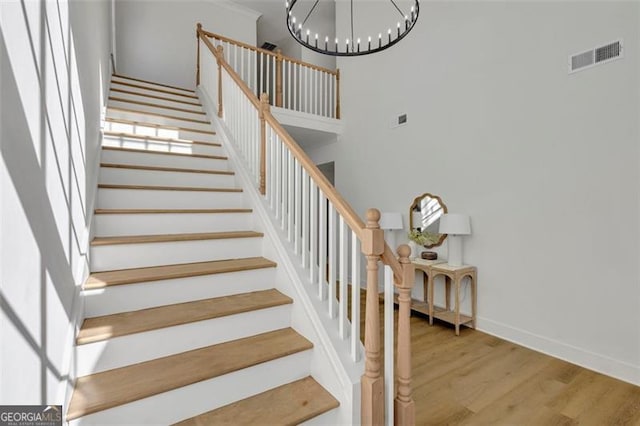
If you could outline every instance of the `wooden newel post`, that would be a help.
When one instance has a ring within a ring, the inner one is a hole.
[[[411,337],[410,326],[411,304],[411,293],[415,279],[415,268],[409,259],[411,248],[407,245],[400,245],[397,251],[402,269],[402,282],[397,285],[399,292],[398,298],[399,306],[397,340],[396,366],[397,378],[397,392],[395,400],[395,420],[394,424],[401,426],[411,426],[415,425],[415,405],[412,396],[412,390],[411,383],[412,379],[411,364]]]
[[[259,112],[260,124],[260,136],[261,140],[260,153],[260,184],[259,190],[262,195],[266,195],[266,130],[265,113],[270,112],[269,97],[268,93],[262,93],[260,97],[260,108]]]
[[[275,107],[282,107],[283,101],[283,57],[281,49],[276,49],[276,86]]]
[[[196,86],[200,86],[200,33],[202,28],[202,24],[201,23],[197,23],[196,39],[197,41],[197,57],[196,78]]]
[[[384,378],[381,374],[380,349],[380,331],[378,285],[378,262],[384,250],[384,231],[379,228],[380,212],[375,209],[368,209],[367,214],[367,224],[362,234],[361,249],[367,260],[367,280],[365,326],[365,372],[361,380],[361,425],[366,426],[384,424]]]
[[[224,57],[224,49],[221,45],[216,48],[217,52],[216,58],[217,62],[218,74],[218,115],[221,119],[223,116],[223,104],[222,81],[222,69],[221,62]]]
[[[341,114],[340,103],[340,69],[337,69],[336,72],[336,119],[340,119]]]

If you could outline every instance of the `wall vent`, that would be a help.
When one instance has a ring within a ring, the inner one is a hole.
[[[623,43],[621,39],[612,43],[569,56],[569,74],[593,67],[593,66],[603,64],[623,57]]]

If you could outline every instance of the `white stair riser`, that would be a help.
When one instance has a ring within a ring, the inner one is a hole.
[[[215,146],[199,144],[193,144],[186,142],[180,142],[158,141],[150,139],[129,138],[122,136],[116,136],[106,135],[103,139],[102,146],[134,149],[152,151],[169,152],[191,154],[201,154],[208,155],[227,156],[226,151],[220,146]]]
[[[227,159],[218,159],[162,154],[143,152],[120,151],[104,149],[101,155],[101,162],[106,163],[136,165],[166,167],[183,168],[210,170],[221,170],[225,171],[229,169],[229,164]]]
[[[253,228],[253,215],[248,213],[159,213],[157,214],[95,214],[94,219],[95,236],[138,235],[150,235],[168,233],[185,233],[208,232],[239,231]]]
[[[164,128],[156,121],[152,119],[140,120],[140,124],[135,124],[107,121],[105,123],[105,130],[122,133],[128,133],[145,136],[156,136],[166,138],[178,139],[195,140],[209,142],[215,142],[219,140],[216,134],[198,132],[183,130],[172,128]],[[189,126],[182,126],[188,128],[192,128]]]
[[[183,97],[179,97],[183,99],[178,99],[178,97],[171,97],[171,95],[160,92],[151,95],[152,97],[137,93],[135,94],[125,93],[115,90],[110,90],[110,97],[141,102],[151,103],[159,105],[201,112],[204,110],[200,105],[191,105],[194,103],[199,103],[200,100]],[[120,85],[116,89],[125,90],[131,92],[137,92],[137,89],[131,87],[125,88]],[[154,96],[170,99],[176,99],[181,102],[157,98]]]
[[[329,425],[333,426],[344,425],[350,425],[350,423],[341,422],[339,418],[339,412],[340,408],[336,408],[338,409],[333,409],[311,419],[300,424],[299,426],[325,426]]]
[[[308,376],[312,351],[306,351],[257,365],[187,386],[79,418],[69,423],[71,426],[103,424],[171,424],[229,404]]]
[[[146,88],[155,89],[180,93],[193,96],[195,93],[191,91],[178,88],[169,87],[151,82],[147,82],[136,80],[115,76],[113,76],[111,80],[112,84],[125,83],[129,84],[133,84],[137,86],[142,86]],[[132,89],[141,90],[136,88]],[[188,87],[184,89],[189,89]]]
[[[98,246],[91,247],[91,268],[93,272],[156,266],[180,263],[187,263],[249,257],[256,257],[262,255],[262,238],[232,238],[226,239],[154,243],[134,244],[125,244]]]
[[[200,276],[113,286],[102,289],[88,290],[82,291],[85,299],[85,312],[87,317],[92,317],[143,309],[152,307],[217,297],[221,297],[241,293],[264,290],[274,287],[275,281],[276,268],[264,268],[258,269]]]
[[[280,306],[186,324],[124,336],[118,337],[103,341],[76,346],[77,375],[82,376],[125,366],[179,353],[211,345],[218,344],[284,328],[290,326],[291,305]]]
[[[211,188],[237,188],[235,176],[226,174],[197,173],[144,170],[122,168],[102,167],[100,171],[99,182],[103,184],[146,185],[177,186]]]
[[[242,192],[210,192],[188,191],[149,190],[115,189],[99,188],[98,193],[98,204],[97,208],[112,209],[182,209],[237,208],[244,208],[245,205]]]
[[[151,122],[163,125],[184,127],[185,128],[190,128],[209,131],[212,130],[211,124],[207,123],[187,121],[182,119],[170,118],[135,112],[122,111],[111,109],[107,109],[107,117],[134,121]],[[166,115],[175,116],[175,114],[169,113],[161,113]],[[131,107],[130,109],[137,111],[141,109]],[[199,118],[196,120],[206,120],[206,118],[201,119]]]
[[[128,101],[122,101],[110,100],[108,103],[108,107],[132,109],[146,112],[164,114],[191,119],[202,120],[208,120],[206,114],[201,114],[196,111],[182,111],[187,108],[181,108],[179,107],[176,109],[159,106],[145,105]],[[153,103],[149,101],[142,101],[146,103]]]

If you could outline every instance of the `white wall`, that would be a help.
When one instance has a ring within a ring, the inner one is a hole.
[[[61,1],[40,2],[4,2],[0,3],[1,61],[0,145],[2,154],[0,166],[0,400],[4,404],[62,404],[73,376],[71,356],[75,331],[82,307],[78,300],[78,290],[87,273],[88,230],[96,191],[100,120],[108,85],[110,41],[110,1]]]
[[[317,161],[335,160],[337,187],[362,216],[368,207],[404,212],[408,224],[408,208],[415,196],[427,191],[441,196],[450,211],[470,214],[473,234],[464,240],[465,261],[479,267],[479,327],[486,331],[621,378],[640,384],[640,289],[639,98],[639,4],[632,2],[422,2],[420,21],[412,33],[398,45],[379,54],[337,61],[342,73],[342,109],[346,130],[339,141],[310,152]],[[625,59],[571,75],[567,73],[567,56],[621,38],[625,39]],[[390,123],[397,113],[408,113],[408,124],[392,130]],[[338,25],[346,14],[338,8]]]
[[[227,1],[201,0],[165,0],[161,1],[139,0],[116,0],[116,38],[118,73],[121,74],[189,88],[195,87],[196,64],[196,23],[201,22],[205,30],[226,36],[252,45],[256,44],[256,21],[259,14],[241,6],[235,6]]]

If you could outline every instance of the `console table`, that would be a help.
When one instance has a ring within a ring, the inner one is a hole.
[[[412,263],[417,271],[418,270],[423,271],[423,300],[412,299],[411,308],[413,310],[421,313],[425,315],[429,315],[429,305],[428,301],[429,289],[428,285],[431,274],[431,270],[434,265],[442,264],[446,261],[442,260],[427,260],[418,258],[416,259],[412,259]]]
[[[433,317],[437,318],[443,321],[451,323],[455,325],[455,334],[459,336],[460,325],[465,325],[475,329],[476,323],[477,295],[477,268],[471,265],[453,266],[443,263],[430,266],[428,278],[428,302],[429,318],[430,324],[433,324]],[[472,302],[472,316],[469,316],[460,314],[460,292],[461,282],[465,277],[469,277],[470,281]],[[433,307],[435,278],[441,274],[445,277],[446,305],[445,309]],[[455,286],[454,290],[455,300],[454,309],[452,312],[450,298],[451,282]]]

